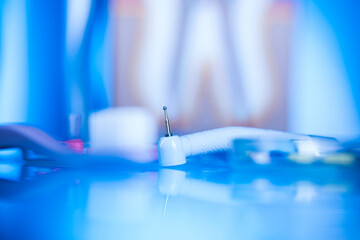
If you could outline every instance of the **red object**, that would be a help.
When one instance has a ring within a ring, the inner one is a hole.
[[[83,153],[84,147],[84,142],[80,139],[72,139],[65,141],[66,146],[67,146],[74,151],[79,153]]]

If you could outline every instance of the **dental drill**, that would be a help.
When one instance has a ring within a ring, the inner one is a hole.
[[[185,164],[187,158],[194,156],[215,152],[225,151],[229,151],[233,149],[233,141],[236,139],[247,139],[257,141],[277,140],[284,141],[290,141],[295,144],[297,153],[315,156],[321,156],[329,152],[336,150],[338,146],[338,141],[334,138],[297,134],[273,130],[237,126],[235,127],[227,127],[204,131],[181,136],[173,135],[170,130],[170,125],[166,106],[163,107],[165,119],[166,133],[164,137],[161,137],[158,143],[159,166],[175,166]]]

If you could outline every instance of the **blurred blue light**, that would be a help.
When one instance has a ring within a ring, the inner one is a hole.
[[[348,73],[349,70],[342,57],[341,46],[339,45],[338,38],[332,26],[315,4],[309,1],[300,8],[300,14],[297,20],[299,24],[296,28],[294,37],[295,55],[293,59],[292,78],[289,95],[291,101],[289,106],[290,118],[290,130],[296,132],[308,133],[340,137],[353,137],[360,133],[360,127],[359,110],[357,107],[358,98],[354,94],[352,80]]]
[[[23,122],[27,121],[28,93],[28,71],[27,52],[28,48],[27,35],[26,7],[24,1],[18,0],[1,1],[1,25],[0,29],[1,33],[0,48],[0,110],[0,123],[19,122]]]

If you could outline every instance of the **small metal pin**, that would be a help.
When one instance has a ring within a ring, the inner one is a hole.
[[[173,135],[172,134],[170,130],[170,126],[168,117],[167,112],[167,107],[165,106],[163,107],[165,119],[166,132],[165,137],[169,137]]]

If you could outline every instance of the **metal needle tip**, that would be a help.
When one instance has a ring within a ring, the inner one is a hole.
[[[163,107],[165,119],[166,132],[165,137],[169,137],[173,135],[172,134],[170,130],[170,126],[168,117],[167,112],[167,107],[165,106]]]

